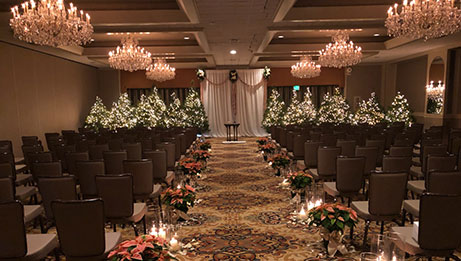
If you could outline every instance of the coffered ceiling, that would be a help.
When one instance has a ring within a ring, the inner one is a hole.
[[[166,57],[169,63],[178,68],[219,68],[240,67],[244,68],[269,66],[274,67],[286,67],[292,65],[303,54],[317,55],[319,50],[331,41],[331,36],[339,29],[349,30],[352,41],[362,47],[364,55],[363,63],[373,63],[384,62],[415,54],[441,44],[461,42],[461,34],[426,42],[403,39],[391,39],[387,37],[384,22],[389,6],[394,4],[395,0],[128,0],[72,0],[75,5],[89,13],[95,30],[92,43],[82,47],[66,47],[54,48],[34,46],[15,40],[8,25],[11,15],[9,11],[12,6],[20,4],[23,0],[0,0],[0,41],[5,41],[80,62],[99,67],[108,67],[108,52],[120,44],[121,37],[127,33],[135,34],[141,45],[156,57]],[[236,50],[237,54],[231,55],[229,50]]]

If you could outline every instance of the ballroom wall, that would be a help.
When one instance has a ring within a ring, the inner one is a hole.
[[[361,65],[359,66],[354,66],[350,75],[346,76],[346,98],[348,102],[355,111],[356,107],[356,102],[369,98],[372,92],[375,92],[379,99],[381,94],[382,76],[382,65]]]
[[[1,63],[0,70],[0,139],[7,139],[13,141],[15,155],[22,155],[21,148],[21,136],[38,135],[41,140],[45,141],[44,132],[54,132],[66,129],[76,129],[80,127],[91,106],[98,91],[98,69],[20,47],[0,42],[0,59]]]
[[[344,69],[323,68],[319,77],[308,79],[302,79],[296,78],[291,75],[291,68],[271,68],[271,76],[268,82],[268,86],[282,86],[305,85],[337,85],[341,87],[345,87],[345,80]]]

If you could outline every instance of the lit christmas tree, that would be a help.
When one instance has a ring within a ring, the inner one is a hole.
[[[135,109],[135,113],[137,121],[138,126],[147,127],[147,128],[154,127],[156,123],[156,116],[151,103],[150,104],[149,98],[142,94],[139,102]]]
[[[104,104],[103,105],[102,99],[97,96],[96,95],[96,100],[93,106],[92,106],[89,114],[86,118],[84,127],[90,129],[91,129],[96,132],[97,132],[102,128],[106,128],[108,124],[109,112]]]
[[[317,123],[317,110],[315,106],[312,101],[312,94],[308,88],[305,94],[303,102],[300,104],[301,110],[304,115],[303,117],[304,119],[303,125],[309,124],[313,125]]]
[[[108,126],[111,130],[115,130],[119,128],[132,128],[136,126],[137,122],[137,118],[135,114],[135,109],[132,105],[127,93],[123,93],[119,98],[117,102],[113,104],[110,113]]]
[[[359,107],[354,116],[353,121],[354,124],[364,124],[375,125],[383,121],[385,116],[383,110],[379,104],[378,100],[374,92],[373,92],[368,100],[363,100],[359,103]]]
[[[169,106],[167,115],[168,119],[168,123],[166,127],[168,128],[171,127],[186,127],[186,115],[179,99],[177,98],[175,93],[173,92],[171,95],[171,99],[172,101]]]
[[[263,128],[265,128],[268,132],[270,129],[270,127],[274,126],[278,126],[282,125],[284,116],[285,107],[285,103],[281,100],[280,95],[275,89],[273,89],[268,101],[266,110],[265,110],[262,123]]]
[[[155,86],[152,91],[152,93],[148,98],[152,111],[151,116],[152,126],[155,127],[165,127],[169,126],[169,121],[167,115],[167,108],[164,102],[160,97],[158,93],[158,90]]]
[[[386,113],[385,117],[385,121],[389,123],[400,122],[405,122],[406,126],[410,126],[413,121],[412,113],[408,102],[404,95],[399,92],[398,92],[391,105]]]
[[[287,109],[286,113],[283,120],[284,125],[300,125],[304,123],[305,121],[305,116],[302,109],[300,105],[301,104],[297,96],[297,91],[293,89],[293,94],[290,105]]]
[[[324,99],[321,104],[318,114],[318,119],[320,123],[331,123],[337,125],[343,123],[349,123],[351,119],[350,107],[347,103],[345,99],[340,92],[339,88],[336,88],[333,95],[331,95],[327,92],[324,96]]]
[[[186,115],[186,123],[187,127],[195,127],[199,129],[202,133],[209,130],[209,125],[207,116],[203,105],[201,101],[199,93],[193,88],[190,88],[189,92],[186,98],[184,105],[184,111]]]

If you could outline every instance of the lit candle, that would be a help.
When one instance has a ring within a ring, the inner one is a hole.
[[[307,218],[307,214],[304,209],[304,206],[303,206],[300,211],[299,214],[300,219],[305,219]]]
[[[166,239],[166,232],[161,226],[160,230],[159,228],[158,237],[165,239]]]
[[[157,237],[158,235],[156,230],[156,226],[154,225],[151,230],[150,235]]]
[[[174,236],[170,241],[170,250],[174,252],[179,251],[180,249],[180,245],[178,241],[176,239],[176,234],[175,237]]]

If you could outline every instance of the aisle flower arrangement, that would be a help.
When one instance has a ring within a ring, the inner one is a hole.
[[[108,256],[109,261],[139,260],[145,260],[147,261],[162,260],[166,261],[171,260],[178,260],[170,254],[169,251],[167,242],[163,238],[157,237],[150,235],[142,235],[133,240],[128,240],[123,242],[118,245],[117,249],[113,250]]]
[[[188,185],[186,185],[183,187],[177,186],[179,187],[175,189],[169,188],[162,192],[162,199],[163,203],[169,206],[186,213],[188,212],[189,208],[193,207],[196,198],[196,194],[195,189]]]
[[[268,159],[269,163],[270,166],[277,171],[276,175],[279,176],[281,175],[280,172],[281,169],[285,169],[286,168],[290,165],[291,161],[287,154],[278,153],[280,154],[276,154]]]
[[[256,140],[256,143],[259,145],[264,145],[268,143],[269,143],[270,140],[266,137],[262,137],[264,138],[260,138]]]
[[[287,178],[290,183],[290,186],[292,190],[301,190],[312,184],[314,179],[311,175],[303,171],[300,171],[296,172],[289,173]]]
[[[210,151],[211,149],[211,143],[208,141],[201,141],[197,143],[195,147],[196,149]]]
[[[204,169],[205,165],[191,157],[187,157],[182,159],[179,161],[179,169],[183,171],[185,175],[190,175],[195,176],[199,174]]]
[[[191,152],[192,157],[197,161],[200,161],[205,162],[209,159],[211,155],[208,151],[209,150],[195,150]]]

